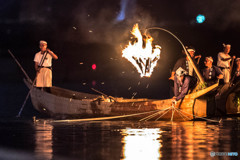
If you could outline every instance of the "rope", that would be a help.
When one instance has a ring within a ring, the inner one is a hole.
[[[159,110],[155,110],[153,111],[145,112],[132,114],[119,116],[104,117],[92,118],[80,119],[64,120],[54,120],[51,122],[57,122],[55,123],[62,122],[75,122],[90,121],[95,121],[108,120],[122,118],[131,117],[140,115],[145,114],[156,112],[159,112]]]
[[[168,110],[156,119],[154,120],[156,121],[162,117],[171,110],[169,108]]]
[[[186,120],[182,115],[182,113],[177,110],[176,111],[181,117],[185,122]]]
[[[139,113],[126,115],[118,116],[104,117],[92,118],[80,119],[64,120],[54,120],[50,122],[54,122],[56,123],[63,122],[75,122],[92,121],[96,121],[107,120],[123,118],[136,116],[151,113],[154,113],[144,118],[138,121],[142,121],[148,119],[148,120],[154,117],[162,112],[164,112],[163,114],[158,117],[155,121],[156,121],[162,117],[172,109],[176,110],[185,121],[184,117],[190,120],[190,118],[180,112],[184,112],[186,114],[191,115],[195,117],[209,121],[216,122],[220,123],[220,121],[218,121],[202,117],[197,116],[192,114],[190,114],[179,109],[174,107],[169,107],[169,108],[162,110],[157,110],[146,112]],[[152,112],[157,112],[155,113]]]
[[[175,109],[179,114],[186,121],[185,118],[187,118],[188,120],[191,120],[190,118],[183,114],[179,111],[177,109]],[[185,116],[183,117],[183,116]],[[184,118],[184,117],[186,117]]]
[[[160,111],[155,114],[151,116],[144,120],[147,121],[153,118],[162,112],[163,112],[165,111]],[[141,120],[140,119],[140,121],[141,121]]]
[[[145,112],[132,114],[125,115],[119,116],[104,117],[92,118],[81,119],[63,120],[54,120],[50,122],[57,122],[55,123],[64,122],[75,122],[92,121],[96,121],[107,120],[123,118],[136,116],[145,114],[154,113],[146,117],[139,120],[140,121],[146,120],[144,121],[146,121],[156,116],[162,112],[164,112],[156,119],[154,120],[156,121],[162,117],[172,109],[172,116],[171,121],[173,121],[173,116],[175,111],[177,111],[183,119],[187,118],[187,119],[191,120],[190,118],[183,114],[184,113],[192,116],[195,117],[209,121],[216,122],[220,123],[220,121],[218,121],[202,117],[197,116],[183,111],[179,109],[174,107],[174,105],[163,110],[157,110]]]
[[[216,122],[220,123],[220,121],[218,121],[206,118],[197,116],[183,111],[177,108],[174,109],[181,111],[179,112],[184,112],[185,114],[192,115],[194,117],[195,117],[209,121]]]
[[[146,120],[144,121],[146,121],[154,117],[158,114],[159,114],[164,111],[168,110],[168,109],[171,107],[167,108],[156,113],[150,115],[146,117],[139,120],[140,121]]]
[[[173,104],[171,108],[172,108],[172,114],[171,121],[173,121],[174,114],[176,109],[175,108]]]

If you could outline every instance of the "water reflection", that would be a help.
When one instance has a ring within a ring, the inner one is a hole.
[[[213,159],[237,159],[240,157],[211,157],[209,152],[237,152],[240,154],[239,138],[240,132],[240,118],[226,118],[219,124],[202,121],[195,122],[191,121],[187,122],[169,122],[163,121],[153,122],[153,121],[141,123],[134,121],[107,121],[95,122],[73,123],[54,123],[44,120],[40,120],[36,123],[25,121],[8,121],[0,122],[0,128],[1,132],[0,141],[0,159],[8,159],[5,157],[10,157],[14,156],[24,160],[29,159],[65,159],[70,160],[80,159],[84,160],[93,159],[103,160],[108,159],[134,159],[138,160],[145,159],[159,159],[163,160],[168,159],[178,160]]]
[[[35,123],[35,132],[36,130],[35,137],[35,152],[34,150],[37,159],[41,159],[50,160],[53,158],[53,147],[52,136],[53,126],[45,121],[41,121],[37,123]]]
[[[122,157],[126,160],[130,160],[135,159],[140,160],[142,159],[147,160],[145,159],[152,160],[157,160],[162,157],[161,154],[160,149],[162,145],[160,141],[161,136],[161,132],[159,128],[153,129],[147,129],[149,128],[141,129],[134,129],[128,128],[126,129],[122,129],[121,132],[122,136],[123,134],[122,142],[124,145],[122,151]]]
[[[173,147],[172,153],[172,157],[176,157],[178,159],[190,159],[188,160],[197,159],[205,159],[209,158],[209,156],[210,152],[215,150],[216,148],[216,144],[218,144],[219,134],[219,129],[217,125],[208,126],[207,127],[206,122],[182,122],[178,123],[174,123],[172,126],[172,149]]]

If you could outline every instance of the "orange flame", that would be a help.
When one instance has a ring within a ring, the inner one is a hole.
[[[153,48],[152,44],[153,38],[150,36],[142,35],[139,29],[138,24],[135,24],[131,32],[131,33],[134,37],[134,41],[133,43],[129,42],[125,49],[122,50],[122,57],[126,58],[127,60],[131,62],[140,74],[141,77],[149,77],[151,76],[153,71],[157,64],[157,62],[160,58],[161,47],[159,45],[155,45]]]

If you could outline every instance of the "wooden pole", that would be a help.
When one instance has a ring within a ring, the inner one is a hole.
[[[32,83],[32,80],[31,80],[26,72],[18,61],[10,50],[8,48],[8,52],[12,57],[20,68],[24,74],[28,81]]]
[[[34,87],[34,85],[36,81],[38,73],[38,71],[36,75],[36,76],[28,93],[25,99],[19,112],[17,116],[15,117],[20,117],[22,112],[29,97],[31,92]],[[40,66],[41,68],[43,64],[48,53],[46,52],[43,56],[40,62]]]
[[[154,29],[158,29],[166,32],[173,36],[176,40],[180,43],[184,50],[184,52],[188,58],[190,62],[190,63],[193,67],[194,71],[196,72],[197,76],[199,79],[201,84],[204,84],[204,80],[198,69],[194,63],[191,57],[183,44],[178,37],[171,32],[165,29],[158,27],[153,27],[146,29],[145,33],[146,35],[147,30]]]
[[[189,60],[191,65],[193,66],[193,68],[197,75],[199,79],[201,84],[204,84],[204,80],[201,74],[196,66],[193,61],[190,55],[189,56],[189,52],[186,50],[185,46],[184,49],[185,53]]]

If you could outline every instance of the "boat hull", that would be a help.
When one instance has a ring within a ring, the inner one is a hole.
[[[172,105],[172,99],[162,100],[135,101],[131,100],[127,102],[106,102],[86,100],[81,100],[69,98],[59,97],[45,92],[38,89],[34,88],[31,93],[31,98],[33,106],[37,110],[41,113],[55,118],[80,118],[93,117],[116,116],[143,113],[147,114],[140,114],[130,118],[133,119],[140,119],[148,116],[154,113],[150,111],[155,111],[159,113],[154,115],[156,116],[149,117],[149,120],[155,120],[162,116],[160,119],[163,120],[163,119],[168,120],[173,118],[175,120],[190,120],[194,118],[192,114],[203,117],[207,116],[206,115],[206,102],[203,104],[201,100],[197,100],[194,105],[194,100],[184,100],[180,107],[180,104]],[[201,107],[201,112],[197,108]],[[181,114],[177,112],[183,112]]]
[[[186,97],[181,101],[180,101],[175,104],[174,105],[172,99],[159,100],[145,99],[133,99],[113,98],[117,101],[112,101],[109,99],[104,98],[100,95],[89,94],[81,92],[77,92],[56,87],[51,87],[51,93],[46,92],[35,87],[33,87],[30,93],[32,103],[35,109],[41,113],[49,116],[55,118],[59,118],[63,119],[68,118],[77,118],[96,117],[123,116],[129,117],[134,114],[130,119],[140,119],[148,117],[147,120],[167,120],[171,119],[178,120],[190,120],[194,119],[194,116],[201,117],[207,117],[207,103],[206,99],[195,98],[191,98],[191,96]],[[31,84],[25,81],[28,87],[31,88]]]

